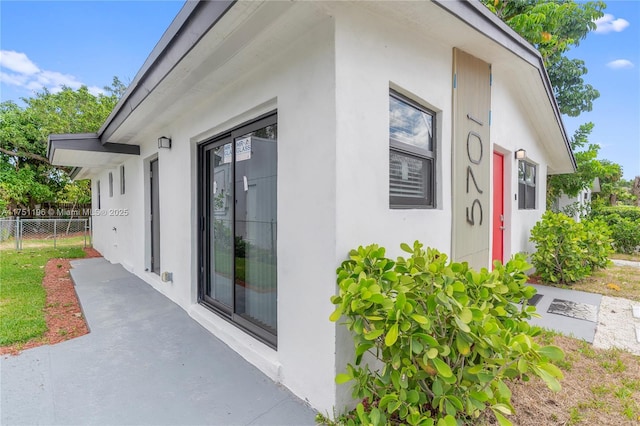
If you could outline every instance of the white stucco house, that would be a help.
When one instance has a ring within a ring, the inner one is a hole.
[[[593,194],[601,193],[599,178],[596,177],[590,187],[584,188],[575,196],[569,196],[563,193],[555,199],[552,207],[553,211],[561,212],[572,218],[578,222],[587,214],[590,212]]]
[[[98,134],[50,135],[48,153],[51,164],[75,166],[74,177],[93,180],[93,244],[110,262],[119,263],[187,311],[196,320],[258,368],[324,413],[349,401],[350,388],[333,382],[350,358],[353,343],[343,329],[327,319],[333,310],[329,298],[336,293],[335,270],[352,248],[374,242],[386,246],[390,255],[399,254],[399,243],[419,240],[475,267],[490,267],[493,259],[507,260],[514,252],[532,252],[529,231],[545,210],[546,175],[575,171],[574,160],[547,75],[537,51],[476,1],[430,1],[406,2],[188,1],[169,27]]]

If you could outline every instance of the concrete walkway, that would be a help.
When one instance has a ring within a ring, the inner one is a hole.
[[[530,323],[593,343],[597,347],[605,348],[616,347],[640,355],[640,303],[625,299],[541,285],[531,285],[537,289],[538,295],[542,296],[536,304],[537,312],[542,318],[531,319]],[[640,262],[612,259],[615,265],[640,268]]]
[[[15,357],[7,356],[0,359],[0,424],[5,425],[255,425],[314,425],[315,412],[283,387],[277,385],[191,319],[184,310],[118,265],[113,265],[101,258],[73,261],[72,277],[91,331],[88,335],[52,346],[44,346],[28,350]]]
[[[537,312],[542,317],[530,319],[530,323],[593,343],[598,323],[598,313],[602,299],[602,295],[541,285],[529,284],[537,289],[537,294],[542,296],[536,304]]]
[[[640,262],[636,261],[632,261],[619,259],[612,259],[613,264],[620,266],[627,266],[631,267],[640,268]]]

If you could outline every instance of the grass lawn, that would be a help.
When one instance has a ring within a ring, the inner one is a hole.
[[[582,291],[601,294],[612,297],[620,297],[640,302],[640,269],[628,266],[610,266],[608,268],[594,272],[593,275],[571,285],[571,288]]]
[[[634,254],[629,254],[615,253],[611,255],[611,259],[616,259],[632,261],[640,262],[640,253]]]
[[[42,286],[42,280],[44,276],[44,266],[50,258],[80,258],[86,256],[81,247],[72,247],[40,249],[26,249],[21,251],[9,250],[0,250],[0,319],[0,346],[16,343],[25,342],[32,338],[42,336],[46,330],[46,325],[43,310],[45,306],[46,294]]]
[[[600,294],[612,297],[620,297],[640,302],[640,268],[628,266],[621,266],[611,265],[605,269],[597,270],[589,277],[568,285],[540,283],[540,284],[559,287]]]
[[[55,239],[56,248],[74,246],[74,247],[81,246],[85,244],[90,245],[90,236],[78,235],[74,233],[68,235],[60,234]],[[54,248],[54,240],[53,235],[46,238],[22,238],[22,250],[42,248]],[[0,250],[8,250],[12,249],[15,250],[16,243],[14,238],[11,238],[4,241],[0,242]]]

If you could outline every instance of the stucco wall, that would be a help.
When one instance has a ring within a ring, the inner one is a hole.
[[[530,231],[543,214],[546,208],[546,181],[548,154],[541,148],[539,138],[536,129],[528,118],[518,98],[518,82],[505,66],[493,65],[491,137],[495,150],[504,154],[505,168],[505,193],[506,229],[505,238],[505,259],[518,252],[531,253],[535,251],[535,246],[529,241]],[[518,190],[518,162],[514,157],[514,152],[519,149],[526,149],[526,161],[537,165],[536,208],[529,210],[519,210],[517,196]]]
[[[257,65],[243,75],[238,75],[236,83],[210,95],[207,100],[173,120],[160,133],[172,138],[172,150],[158,150],[156,140],[162,134],[142,130],[135,140],[141,145],[141,156],[125,163],[127,191],[124,197],[115,192],[113,198],[105,197],[108,169],[95,178],[101,181],[101,209],[129,208],[129,215],[125,217],[100,216],[94,218],[94,245],[110,261],[119,262],[184,308],[197,320],[274,379],[280,381],[300,397],[309,400],[314,407],[330,411],[335,404],[335,325],[327,320],[333,309],[329,299],[335,292],[335,229],[336,211],[335,194],[336,180],[333,21],[328,17],[279,55]],[[197,243],[198,239],[197,188],[197,144],[219,133],[274,109],[278,112],[278,349],[273,350],[197,304]],[[160,176],[161,270],[173,272],[173,282],[163,283],[157,275],[144,270],[149,266],[149,227],[146,218],[149,213],[148,164],[156,156],[159,161]],[[118,170],[112,170],[116,182]]]
[[[592,189],[588,188],[582,190],[577,196],[573,197],[563,194],[557,199],[554,205],[554,211],[558,211],[567,214],[575,220],[580,221],[584,214],[589,211],[592,193]]]
[[[412,242],[417,239],[444,252],[450,252],[451,223],[450,218],[451,130],[452,51],[451,47],[431,42],[426,36],[410,32],[400,23],[396,23],[375,14],[346,9],[343,15],[337,18],[336,42],[337,128],[337,228],[337,253],[340,259],[345,258],[349,250],[362,244],[377,243],[387,248],[391,256],[400,255],[400,242]],[[390,209],[389,204],[389,89],[395,89],[437,113],[436,209]]]

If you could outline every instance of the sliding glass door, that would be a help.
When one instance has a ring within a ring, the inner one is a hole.
[[[201,206],[202,218],[200,299],[203,303],[271,345],[276,346],[277,323],[277,116],[273,114],[251,123],[245,124],[200,146]]]

